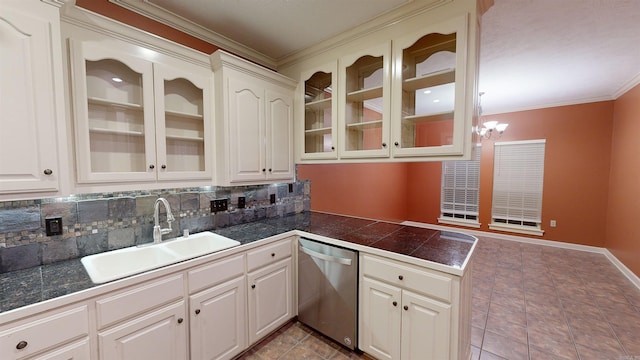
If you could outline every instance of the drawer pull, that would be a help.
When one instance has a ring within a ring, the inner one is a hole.
[[[406,305],[403,307],[406,312],[408,309],[409,309],[407,305]]]
[[[399,275],[398,278],[399,280],[403,280],[404,279],[403,275]]]
[[[274,257],[275,257],[275,253],[271,253],[271,256]]]
[[[21,341],[17,344],[16,349],[21,350],[27,347],[28,345],[28,344],[25,340]]]
[[[52,175],[53,173],[54,172],[50,169],[45,169],[44,172],[45,175]]]
[[[392,304],[395,308],[397,305],[397,301],[393,301]]]
[[[178,324],[180,324],[184,321],[183,318],[178,318],[177,320]]]
[[[255,289],[256,285],[254,284],[252,284],[251,287],[253,289]]]
[[[196,309],[195,312],[196,315],[200,314],[201,310],[200,309]]]

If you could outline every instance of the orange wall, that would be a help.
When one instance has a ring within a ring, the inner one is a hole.
[[[137,28],[170,40],[202,52],[210,54],[219,48],[199,39],[186,34],[180,31],[138,14],[106,0],[76,0],[76,5],[91,11],[105,16]]]
[[[596,246],[604,246],[608,180],[612,124],[613,102],[594,103],[487,116],[485,120],[492,119],[511,124],[499,141],[546,139],[545,176],[543,199],[543,219],[544,239]],[[439,215],[441,162],[426,162],[405,164],[311,165],[299,165],[299,179],[311,179],[312,209],[371,218],[372,208],[382,208],[384,199],[372,198],[371,194],[386,192],[398,196],[405,196],[404,200],[393,198],[393,205],[379,215],[384,219],[402,219],[436,224]],[[482,149],[481,166],[480,230],[487,231],[490,220],[493,166],[493,141],[484,140]],[[363,181],[349,181],[335,180],[337,174],[378,174]],[[551,229],[548,225],[551,219],[557,220],[557,227]],[[406,176],[395,176],[404,171]],[[331,204],[327,204],[326,198],[331,198]],[[392,167],[394,175],[388,173]]]
[[[621,261],[638,276],[640,276],[640,228],[638,224],[640,216],[640,142],[637,138],[640,133],[640,84],[615,101],[614,109],[612,150],[606,239],[605,246]]]

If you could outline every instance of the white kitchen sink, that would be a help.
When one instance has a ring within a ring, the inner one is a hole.
[[[209,232],[204,232],[183,237],[167,240],[159,244],[136,246],[82,257],[81,261],[93,283],[102,283],[122,278],[175,263],[214,252],[237,246],[240,242]]]

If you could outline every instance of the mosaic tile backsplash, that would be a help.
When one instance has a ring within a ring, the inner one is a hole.
[[[210,187],[115,193],[87,194],[64,198],[0,202],[0,273],[29,268],[64,260],[145,243],[153,242],[154,204],[158,197],[167,198],[176,221],[172,223],[173,232],[163,237],[164,239],[181,236],[184,230],[194,233],[280,216],[309,211],[310,207],[310,188],[308,180],[291,183],[232,187]],[[62,217],[62,235],[46,236],[45,218]],[[228,198],[228,211],[211,213],[210,200]],[[238,209],[238,197],[245,197],[245,209]],[[161,205],[161,226],[166,227],[164,209]],[[277,201],[271,205],[271,195],[275,195]]]

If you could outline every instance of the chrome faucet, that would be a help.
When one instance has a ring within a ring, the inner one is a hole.
[[[154,243],[160,243],[162,240],[162,235],[170,233],[172,231],[171,224],[175,219],[171,211],[170,206],[168,202],[165,198],[158,198],[155,203],[154,208],[154,220],[153,237]],[[166,210],[168,228],[161,228],[159,222],[159,206],[161,202]]]

